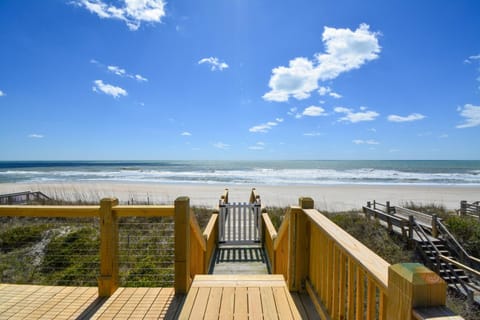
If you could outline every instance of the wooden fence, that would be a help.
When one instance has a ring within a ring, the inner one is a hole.
[[[298,207],[290,207],[282,224],[277,233],[269,221],[268,215],[263,215],[265,234],[265,246],[273,273],[283,274],[291,291],[307,291],[322,319],[414,319],[427,319],[426,314],[433,312],[436,316],[449,315],[453,319],[461,319],[444,307],[446,298],[446,283],[432,271],[418,263],[407,263],[391,265],[366,247],[315,209],[313,200],[309,198],[300,198]]]
[[[43,203],[49,200],[51,200],[48,196],[43,193],[39,191],[35,192],[29,191],[13,193],[8,194],[4,194],[0,195],[0,205],[24,204],[35,203]]]
[[[73,206],[47,206],[31,205],[27,206],[13,205],[0,206],[0,217],[36,217],[59,218],[99,218],[100,228],[100,275],[98,279],[98,292],[100,297],[111,296],[119,286],[119,253],[118,220],[122,217],[174,217],[174,243],[175,257],[174,268],[175,272],[174,285],[176,293],[186,293],[190,286],[193,276],[198,273],[207,273],[216,243],[216,234],[218,229],[217,220],[217,214],[213,214],[205,232],[201,233],[194,215],[190,209],[190,201],[188,197],[180,197],[175,200],[174,205],[161,206],[151,205],[118,205],[118,200],[113,198],[102,199],[99,205]]]
[[[480,219],[480,201],[478,201],[471,203],[466,202],[468,201],[463,200],[460,204],[460,208],[459,213],[462,215],[467,215],[475,217]]]

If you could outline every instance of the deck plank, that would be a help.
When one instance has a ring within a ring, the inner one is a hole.
[[[119,288],[110,298],[98,298],[98,287],[76,287],[54,286],[22,285],[0,284],[0,319],[112,319],[175,319],[181,304],[182,297],[175,297],[173,288]]]
[[[234,313],[235,288],[233,287],[224,287],[222,295],[222,299],[220,309],[219,319],[233,319]]]
[[[210,289],[210,294],[206,308],[205,315],[204,319],[209,320],[214,319],[218,319],[218,316],[220,312],[220,308],[222,297],[223,292],[223,288],[215,287]]]
[[[252,287],[247,289],[248,295],[248,302],[249,316],[251,320],[259,320],[263,319],[262,308],[260,293],[260,289],[257,287],[254,288]]]
[[[239,287],[235,289],[235,297],[234,318],[236,319],[244,319],[248,320],[248,292],[246,287]]]

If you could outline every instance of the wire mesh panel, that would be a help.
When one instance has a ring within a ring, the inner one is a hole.
[[[174,222],[173,217],[144,218],[142,217],[130,217],[119,219],[119,252],[120,286],[129,287],[173,287],[174,283],[174,261],[175,257],[174,246]]]
[[[1,217],[0,222],[0,283],[87,286],[97,286],[97,280],[99,272],[99,223],[97,218],[51,218]]]

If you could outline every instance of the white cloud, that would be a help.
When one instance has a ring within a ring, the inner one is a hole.
[[[126,72],[125,69],[123,69],[117,66],[107,66],[107,69],[111,72],[117,75],[121,76],[125,76]]]
[[[358,145],[362,144],[373,145],[377,145],[380,143],[375,140],[365,140],[357,139],[352,141],[353,143]]]
[[[306,116],[310,116],[314,117],[319,116],[324,116],[325,114],[325,109],[321,108],[323,107],[313,106],[309,106],[303,111],[302,115]]]
[[[467,58],[464,62],[467,63],[472,63],[474,59],[475,60],[480,60],[480,54],[472,56],[471,56]]]
[[[458,110],[463,118],[465,118],[465,122],[462,124],[455,126],[458,128],[466,128],[471,127],[480,126],[480,106],[475,106],[471,104],[465,104],[463,108],[459,108]]]
[[[228,64],[222,61],[215,57],[210,57],[208,58],[204,58],[198,61],[198,64],[203,64],[205,63],[211,66],[211,71],[215,71],[217,70],[221,71],[229,67]]]
[[[269,82],[270,91],[263,96],[264,100],[281,102],[286,101],[292,96],[299,100],[310,97],[310,92],[318,88],[318,76],[313,65],[313,63],[306,58],[300,57],[294,59],[289,62],[289,67],[285,67],[281,66],[273,69],[271,78]]]
[[[393,122],[410,122],[424,119],[426,117],[423,115],[418,113],[414,113],[407,116],[391,115],[390,115],[387,117],[388,121]]]
[[[298,112],[298,108],[294,107],[293,108],[289,108],[291,109],[286,113],[289,115],[297,119],[298,119],[302,118],[302,114]]]
[[[0,92],[0,97],[5,96],[6,95],[1,89]]]
[[[44,135],[40,134],[30,134],[29,133],[28,138],[39,139],[45,138],[44,137]]]
[[[449,135],[447,134],[442,134],[438,137],[444,139],[449,137]]]
[[[256,132],[254,133],[260,132],[265,133],[272,129],[273,127],[278,125],[278,123],[276,122],[271,121],[269,122],[252,127],[248,130],[251,132]]]
[[[317,132],[308,132],[310,133],[305,133],[302,135],[307,136],[315,137],[313,136],[319,136],[323,135],[323,133]]]
[[[136,80],[141,81],[147,82],[148,80],[148,79],[138,74],[137,73],[134,77]]]
[[[222,142],[218,142],[213,144],[213,146],[216,148],[224,150],[229,149],[230,145],[228,144],[226,144]]]
[[[261,124],[250,128],[249,131],[249,132],[258,133],[266,133],[271,130],[271,129],[284,121],[282,118],[276,118],[275,121],[270,121],[266,123]]]
[[[320,87],[319,88],[318,93],[320,96],[324,96],[328,94],[331,97],[338,99],[342,97],[343,96],[335,92],[334,93],[330,87],[326,87],[322,86]]]
[[[117,98],[121,96],[127,96],[127,91],[120,87],[104,83],[102,80],[95,80],[94,82],[95,86],[91,88],[93,91],[98,92],[102,92],[115,98]]]
[[[182,132],[181,135],[182,136],[189,136],[193,135],[189,132],[185,131],[186,132]]]
[[[371,121],[375,120],[375,118],[379,116],[379,113],[378,113],[374,111],[367,111],[367,108],[363,107],[360,107],[361,112],[353,112],[353,110],[348,108],[342,107],[337,107],[333,110],[338,113],[343,113],[346,115],[338,120],[342,121],[354,123],[365,121]]]
[[[265,143],[261,142],[257,142],[255,145],[248,147],[248,149],[253,150],[264,150],[265,148]]]
[[[124,69],[120,67],[116,66],[109,66],[111,65],[107,66],[108,71],[113,73],[119,76],[134,79],[138,81],[144,81],[144,82],[148,81],[148,79],[138,74],[134,75],[129,73]]]
[[[347,29],[338,29],[325,27],[322,37],[322,40],[326,49],[326,53],[317,53],[313,61],[303,57],[298,57],[290,60],[288,67],[282,66],[273,69],[269,83],[270,91],[263,95],[264,100],[279,102],[287,101],[291,95],[298,100],[310,97],[310,93],[318,88],[318,81],[324,81],[334,79],[342,73],[359,68],[367,62],[378,58],[381,48],[378,42],[379,33],[370,31],[368,24],[362,24],[354,31]]]
[[[108,3],[104,0],[75,0],[73,3],[88,10],[89,12],[97,14],[100,18],[111,19],[115,19],[123,21],[127,24],[128,28],[133,31],[138,30],[142,22],[155,23],[160,23],[162,18],[165,16],[165,6],[166,2],[163,0],[123,0],[124,5],[121,7],[117,7]]]

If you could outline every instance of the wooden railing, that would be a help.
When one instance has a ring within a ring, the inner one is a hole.
[[[463,200],[460,204],[460,208],[459,213],[462,215],[467,215],[475,217],[480,219],[480,201],[476,201],[472,203],[468,203],[467,201]]]
[[[6,204],[10,205],[15,204],[26,204],[34,202],[35,203],[39,203],[39,202],[43,203],[47,201],[52,199],[43,193],[39,191],[34,192],[30,191],[26,191],[24,192],[12,193],[8,194],[4,194],[0,195],[0,205]]]
[[[287,210],[285,218],[277,233],[270,225],[268,215],[263,215],[265,226],[265,248],[272,267],[272,273],[283,274],[291,291],[307,291],[322,319],[414,319],[425,319],[422,315],[424,310],[419,307],[428,308],[442,306],[439,310],[445,311],[446,283],[432,271],[418,263],[407,263],[391,265],[362,244],[315,209],[313,200],[309,198],[300,198],[298,207],[291,207]],[[453,317],[449,319],[462,319],[459,317]]]
[[[194,214],[191,214],[190,219],[190,239],[191,243],[190,252],[190,278],[192,281],[196,274],[208,274],[217,243],[218,231],[218,212],[214,212],[211,217],[203,233],[201,231]]]
[[[175,200],[174,205],[163,206],[149,205],[140,205],[130,206],[118,205],[118,200],[113,198],[102,199],[99,205],[77,206],[0,206],[0,217],[42,217],[51,218],[55,217],[66,218],[99,218],[100,230],[100,269],[98,281],[98,291],[100,297],[111,296],[119,286],[119,256],[118,221],[120,217],[173,217],[175,228],[175,260],[174,264],[175,272],[174,288],[177,293],[187,293],[191,282],[190,271],[190,249],[191,227],[196,221],[191,218],[189,197],[180,197]],[[193,227],[195,233],[197,229]]]

